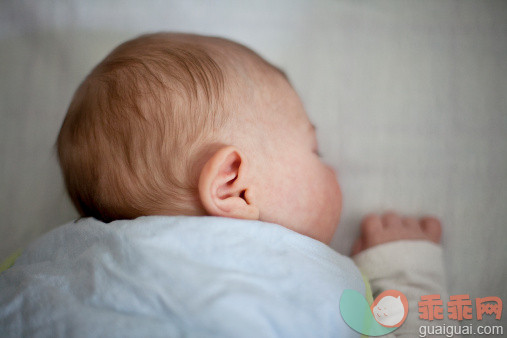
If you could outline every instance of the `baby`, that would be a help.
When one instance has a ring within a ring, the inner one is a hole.
[[[142,36],[124,43],[111,52],[87,77],[75,93],[57,139],[58,155],[68,193],[81,216],[88,217],[78,231],[88,227],[107,234],[119,223],[125,232],[128,224],[166,222],[153,233],[165,239],[163,231],[177,221],[172,237],[181,260],[194,261],[194,252],[209,247],[202,256],[207,260],[189,276],[185,275],[189,265],[184,265],[170,282],[177,286],[183,278],[188,290],[175,292],[178,304],[192,304],[195,298],[185,298],[182,294],[195,294],[204,284],[213,288],[223,285],[224,293],[213,293],[215,299],[226,308],[212,306],[203,318],[194,314],[207,306],[200,303],[189,311],[170,312],[179,323],[194,323],[154,335],[239,336],[309,336],[359,336],[344,323],[338,311],[340,295],[345,289],[354,289],[364,295],[369,292],[352,261],[328,248],[340,219],[343,198],[334,170],[323,162],[319,154],[314,125],[310,121],[300,100],[283,71],[270,64],[248,48],[225,39],[186,34],[159,33]],[[363,219],[360,236],[353,247],[354,262],[369,279],[375,295],[387,289],[397,289],[407,296],[410,309],[406,323],[393,334],[413,336],[417,333],[417,302],[423,294],[444,294],[439,242],[441,234],[440,222],[434,218],[406,218],[392,212],[382,216],[370,215]],[[228,291],[236,290],[235,281],[219,284],[215,280],[244,269],[253,277],[270,270],[270,282],[245,282],[238,293],[245,302],[230,299]],[[252,313],[244,318],[239,315],[246,307],[262,309],[262,318]],[[203,274],[218,264],[221,270],[202,283]],[[66,241],[51,242],[53,249],[75,237],[66,237]],[[75,238],[71,252],[78,251],[80,240]],[[104,235],[88,244],[92,246],[111,235]],[[199,280],[196,289],[191,288],[193,277]],[[82,327],[71,320],[70,330]],[[224,311],[221,320],[216,318],[217,311]],[[167,304],[167,298],[159,296],[159,302]],[[140,234],[151,231],[148,224]],[[138,246],[129,253],[132,260]],[[109,332],[106,325],[98,332]],[[82,235],[83,241],[94,235]],[[93,264],[111,256],[107,254]],[[9,326],[7,333],[17,332]],[[194,235],[181,236],[188,231]],[[288,287],[274,290],[283,284]],[[179,266],[175,259],[171,266]]]
[[[325,243],[330,243],[340,218],[342,196],[334,170],[323,162],[319,155],[314,125],[309,121],[302,103],[284,73],[245,47],[224,39],[182,34],[151,34],[125,43],[113,51],[87,78],[75,94],[58,138],[58,153],[67,188],[74,204],[82,216],[91,216],[106,222],[117,219],[129,219],[144,215],[208,215],[258,220],[275,223]],[[426,239],[439,243],[440,227],[437,219],[402,219],[392,212],[383,218],[372,216],[365,219],[361,238],[354,247],[354,253],[382,243],[403,239]]]

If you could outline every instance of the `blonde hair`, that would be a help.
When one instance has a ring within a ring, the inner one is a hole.
[[[66,188],[73,203],[81,216],[92,216],[105,222],[153,214],[204,214],[197,197],[198,171],[196,159],[205,145],[213,141],[213,135],[227,123],[231,115],[226,106],[225,96],[231,92],[233,77],[226,59],[238,54],[248,55],[254,62],[271,66],[250,50],[243,46],[224,39],[185,34],[167,33],[158,33],[141,36],[121,44],[93,69],[76,91],[69,107],[56,142],[59,163],[63,174]]]

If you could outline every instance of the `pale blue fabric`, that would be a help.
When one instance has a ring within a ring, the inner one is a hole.
[[[39,337],[318,337],[358,337],[343,321],[339,311],[339,300],[343,289],[354,289],[364,294],[364,284],[357,268],[349,258],[339,254],[324,244],[275,224],[216,217],[151,216],[125,221],[117,221],[107,224],[88,218],[69,223],[48,233],[30,245],[11,268],[0,275],[0,337],[34,336]]]

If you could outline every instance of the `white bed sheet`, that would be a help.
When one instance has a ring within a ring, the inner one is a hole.
[[[326,160],[337,168],[344,193],[344,213],[332,247],[347,254],[358,232],[358,225],[363,214],[393,209],[415,216],[430,213],[442,218],[444,226],[443,243],[447,266],[450,294],[468,293],[472,297],[499,296],[507,300],[506,236],[507,224],[507,3],[503,1],[390,1],[369,2],[349,1],[150,1],[5,1],[0,3],[0,259],[34,238],[76,216],[65,194],[53,146],[60,125],[73,92],[88,71],[119,42],[144,32],[174,30],[229,37],[250,46],[286,71],[304,101],[310,117],[316,125],[322,152]]]

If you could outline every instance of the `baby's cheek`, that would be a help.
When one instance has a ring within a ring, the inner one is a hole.
[[[327,172],[326,186],[327,186],[330,202],[334,204],[335,207],[341,209],[341,204],[342,196],[341,189],[337,180],[335,173],[332,169],[329,168]]]
[[[320,194],[317,198],[319,201],[323,219],[324,222],[334,229],[338,223],[340,218],[342,205],[342,194],[334,172],[331,168],[324,166],[319,173],[320,179],[321,177],[319,184],[321,189]]]

